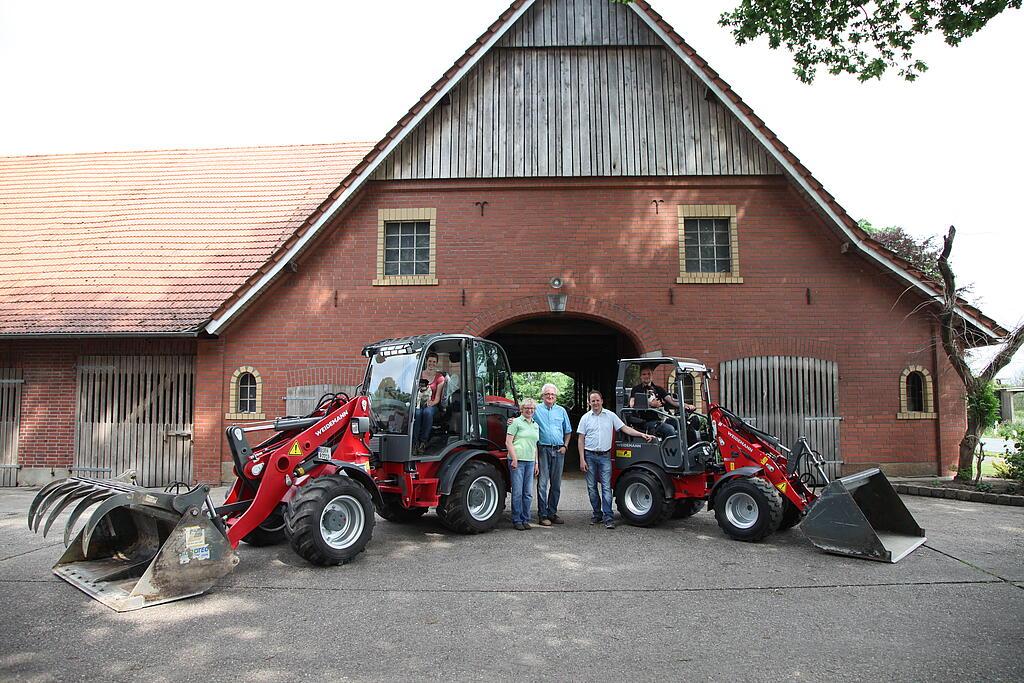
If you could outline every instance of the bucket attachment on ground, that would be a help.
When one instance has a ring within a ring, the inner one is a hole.
[[[77,501],[66,524],[64,539],[67,549],[52,569],[55,574],[116,611],[128,611],[201,594],[238,564],[238,558],[220,525],[214,522],[209,498],[209,487],[199,486],[180,494],[134,486],[122,480],[100,480],[72,477],[49,484],[38,493],[30,506],[28,520],[29,528],[37,532],[42,524],[44,537],[61,512]],[[75,523],[94,504],[94,509],[73,539],[69,541]]]
[[[883,473],[876,467],[831,482],[812,506],[799,527],[815,546],[827,552],[893,563],[897,562],[926,541],[925,532],[916,522]]]

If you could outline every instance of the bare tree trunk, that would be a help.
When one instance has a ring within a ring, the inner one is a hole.
[[[965,434],[959,445],[958,469],[955,478],[960,481],[969,482],[972,480],[974,458],[980,441],[981,429],[975,417],[968,414],[967,428]]]

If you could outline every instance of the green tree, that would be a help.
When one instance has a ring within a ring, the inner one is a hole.
[[[973,337],[964,320],[957,312],[959,296],[953,271],[949,263],[956,228],[951,225],[944,241],[943,249],[938,259],[938,267],[942,276],[942,308],[940,312],[940,330],[942,345],[952,366],[964,384],[968,405],[966,431],[959,445],[957,480],[969,482],[973,479],[973,455],[980,445],[981,435],[988,426],[984,422],[989,414],[987,406],[990,402],[987,396],[992,390],[992,384],[997,373],[1009,362],[1024,343],[1024,322],[1020,323],[1003,341],[1004,345],[980,374],[975,374],[965,360],[966,350],[972,346]],[[998,416],[998,401],[994,407]]]
[[[558,372],[515,372],[514,377],[515,385],[522,398],[532,398],[541,401],[541,390],[544,384],[552,382],[558,389],[557,403],[567,408],[571,407],[574,396],[574,381],[571,376]]]
[[[730,29],[737,44],[742,45],[763,36],[773,50],[783,47],[792,53],[795,65],[793,71],[802,82],[809,83],[814,80],[818,67],[826,68],[830,74],[852,74],[861,82],[879,78],[891,68],[898,68],[898,75],[911,82],[927,70],[927,64],[914,56],[917,40],[932,33],[940,34],[947,45],[956,46],[986,26],[991,19],[1008,9],[1021,9],[1021,0],[742,0],[736,8],[721,14],[719,24]],[[625,4],[632,0],[611,0]]]
[[[938,267],[938,259],[941,252],[936,235],[921,239],[916,238],[899,226],[891,226],[884,228],[876,228],[868,221],[863,219],[857,222],[861,228],[868,232],[872,239],[902,258],[933,280],[939,281],[941,277]]]

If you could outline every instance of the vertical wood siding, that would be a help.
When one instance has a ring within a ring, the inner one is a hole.
[[[757,175],[781,173],[776,163],[745,128],[661,42],[629,8],[603,0],[545,0],[532,7],[400,144],[375,173],[377,179],[622,176]]]
[[[827,462],[826,473],[831,479],[840,475],[842,462],[839,449],[838,380],[838,367],[835,362],[811,358],[768,356],[727,361],[722,363],[720,385],[722,405],[760,429],[779,437],[785,446],[791,447],[800,436],[806,436],[814,449],[820,452]],[[808,467],[801,466],[801,471],[811,471]]]
[[[7,487],[17,486],[18,462],[18,444],[20,420],[20,408],[22,381],[20,369],[8,368],[0,368],[0,486]]]
[[[84,356],[79,359],[74,472],[85,476],[106,477],[116,476],[128,469],[135,469],[139,483],[145,486],[164,486],[177,481],[192,482],[192,437],[195,378],[194,359],[190,356]]]

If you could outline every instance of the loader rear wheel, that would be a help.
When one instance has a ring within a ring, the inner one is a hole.
[[[375,520],[373,503],[370,494],[362,485],[346,476],[334,475],[320,477],[308,484],[288,503],[285,514],[285,532],[294,551],[312,564],[326,566],[346,564],[364,550],[371,537]]]
[[[403,523],[415,521],[421,517],[427,512],[428,508],[407,508],[403,507],[401,499],[397,494],[382,494],[382,505],[377,506],[377,514],[389,522],[398,523]]]
[[[704,509],[706,502],[702,499],[678,499],[675,504],[675,508],[672,515],[672,519],[680,519],[690,517]]]
[[[650,527],[658,525],[670,518],[674,509],[672,502],[667,500],[664,487],[659,479],[649,471],[641,469],[633,469],[625,472],[617,481],[615,498],[618,510],[625,521],[633,526]]]
[[[471,460],[463,466],[456,477],[450,494],[443,497],[437,509],[441,521],[452,531],[465,534],[475,534],[489,531],[495,527],[505,507],[505,493],[503,480],[497,469],[491,464],[480,460]]]
[[[733,539],[751,542],[761,541],[779,528],[783,514],[783,501],[777,490],[765,480],[754,477],[735,479],[723,484],[722,489],[716,494],[714,507],[716,520],[723,531]]]
[[[242,541],[252,546],[257,547],[276,545],[285,540],[285,521],[280,507],[271,513],[263,523],[244,537]]]
[[[784,499],[784,508],[781,522],[779,527],[779,531],[787,530],[799,524],[803,517],[803,513],[790,501]]]

